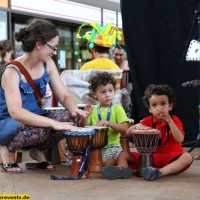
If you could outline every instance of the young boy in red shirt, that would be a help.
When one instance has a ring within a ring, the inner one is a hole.
[[[132,130],[146,130],[154,128],[160,130],[162,139],[162,146],[158,146],[153,156],[155,167],[156,168],[150,167],[143,168],[142,174],[144,179],[148,181],[154,180],[161,176],[179,173],[184,171],[189,168],[189,167],[192,162],[192,157],[189,152],[184,152],[181,144],[184,139],[184,134],[183,127],[182,123],[179,118],[175,115],[171,116],[170,113],[175,104],[176,98],[173,90],[167,85],[150,85],[146,90],[143,99],[144,104],[148,109],[152,116],[147,117],[142,120],[138,124],[134,125],[127,130],[127,136],[132,137]],[[135,169],[137,166],[140,155],[136,152],[122,152],[118,158],[117,163],[118,167],[112,166],[107,166],[102,169],[102,174],[109,179],[126,178],[130,178],[131,176],[127,177],[125,172],[128,167]]]

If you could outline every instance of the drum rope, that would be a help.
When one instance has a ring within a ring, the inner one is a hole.
[[[61,147],[60,142],[59,141],[58,145],[60,149],[63,154],[68,160],[64,162],[66,163],[68,163],[73,159],[66,153],[65,153]]]

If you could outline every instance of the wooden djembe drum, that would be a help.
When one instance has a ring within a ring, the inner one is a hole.
[[[87,170],[89,161],[90,149],[92,145],[92,141],[95,134],[95,131],[92,129],[86,128],[84,128],[77,131],[67,131],[65,132],[66,140],[68,147],[69,151],[73,154],[72,164],[71,169],[70,176],[66,177],[57,177],[53,175],[51,175],[51,179],[58,180],[75,180],[79,179],[84,175]],[[89,176],[85,178],[89,178],[91,176],[87,175]]]
[[[101,170],[103,166],[102,154],[101,150],[106,144],[107,146],[108,138],[108,134],[107,136],[108,131],[108,127],[88,126],[87,127],[95,130],[95,134],[93,140],[91,149],[90,153],[90,157],[89,166],[88,168],[90,172],[101,172]]]
[[[159,130],[155,129],[151,129],[147,130],[132,130],[133,138],[135,145],[135,146],[137,150],[140,154],[139,163],[138,163],[136,175],[138,176],[142,176],[142,169],[147,167],[150,166],[154,167],[154,163],[152,153],[154,153],[155,152],[158,145],[159,140],[161,136],[161,134]]]

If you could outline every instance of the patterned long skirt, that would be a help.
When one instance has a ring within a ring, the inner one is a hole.
[[[33,146],[37,147],[39,151],[44,151],[55,144],[56,144],[65,137],[64,135],[65,131],[57,131],[51,128],[45,127],[37,127],[28,125],[20,122],[17,128],[15,137],[6,145],[7,147],[9,152],[13,152],[13,153],[18,149],[19,149],[23,147],[33,147]],[[78,119],[72,117],[70,112],[65,110],[61,110],[63,111],[54,111],[46,114],[45,117],[47,117],[55,120],[61,122],[73,122],[74,126],[78,126]]]

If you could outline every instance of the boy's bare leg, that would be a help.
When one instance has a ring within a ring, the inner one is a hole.
[[[178,159],[164,167],[159,169],[161,173],[160,176],[163,176],[177,173],[183,169],[185,167],[191,164],[192,160],[192,155],[191,157],[190,153],[186,152],[182,154]]]
[[[121,152],[118,157],[117,161],[117,165],[120,166],[129,168],[128,167],[128,163],[135,164],[136,162],[136,158],[128,152]]]
[[[117,164],[117,160],[115,159],[109,158],[111,159],[106,159],[108,160],[104,161],[104,166],[116,166]]]

